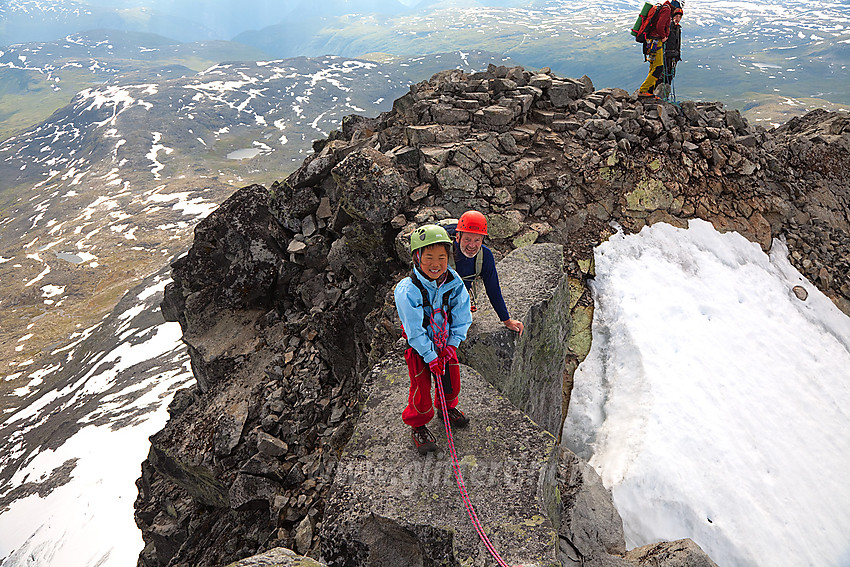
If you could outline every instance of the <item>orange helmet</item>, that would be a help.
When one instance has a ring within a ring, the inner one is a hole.
[[[484,235],[488,235],[487,228],[487,220],[483,214],[475,210],[471,210],[464,213],[459,219],[456,229],[457,232],[465,232]]]

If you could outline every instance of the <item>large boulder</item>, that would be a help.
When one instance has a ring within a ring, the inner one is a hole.
[[[376,224],[387,222],[398,214],[409,192],[410,188],[387,156],[371,148],[362,148],[352,153],[330,171],[341,191],[340,204],[351,217],[364,220]]]
[[[591,466],[566,448],[559,448],[557,476],[552,482],[557,484],[557,500],[546,504],[548,514],[559,532],[559,556],[562,566],[577,566],[595,562],[614,565],[629,565],[621,557],[625,552],[625,541],[622,520],[614,505],[611,492],[604,487],[601,478]],[[546,494],[556,493],[548,490]]]
[[[513,251],[497,265],[502,292],[511,316],[522,321],[525,327],[522,336],[506,328],[498,319],[482,288],[476,292],[478,310],[473,317],[473,323],[466,341],[462,343],[460,351],[461,361],[473,367],[538,424],[554,435],[558,435],[562,419],[562,384],[568,351],[569,319],[569,292],[568,279],[563,270],[563,246],[555,244],[533,244]]]
[[[269,550],[264,553],[252,556],[230,564],[226,567],[326,567],[325,564],[310,558],[299,555],[288,549],[280,547]]]
[[[339,464],[327,502],[321,532],[323,558],[331,567],[441,565],[486,565],[489,554],[473,528],[458,491],[440,419],[430,422],[441,450],[424,458],[414,449],[409,429],[399,417],[407,403],[409,377],[400,349],[380,363],[369,379],[368,393],[359,422]],[[461,406],[470,419],[469,427],[452,432],[465,484],[479,518],[496,550],[510,564],[557,566],[557,534],[540,506],[544,499],[542,478],[553,478],[555,438],[537,426],[471,368],[461,366]]]

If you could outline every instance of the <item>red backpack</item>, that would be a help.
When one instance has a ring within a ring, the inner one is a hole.
[[[669,27],[671,12],[670,0],[666,0],[663,4],[661,3],[653,5],[647,2],[644,6],[630,32],[634,36],[636,42],[643,43],[653,39],[666,39],[669,32]]]

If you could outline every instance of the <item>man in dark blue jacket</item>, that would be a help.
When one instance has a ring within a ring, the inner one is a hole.
[[[524,327],[521,321],[510,318],[508,310],[502,295],[492,251],[482,243],[487,233],[487,222],[485,216],[477,211],[468,211],[460,217],[457,225],[454,246],[455,267],[472,297],[472,286],[475,279],[480,276],[491,304],[500,320],[509,329],[522,334]]]

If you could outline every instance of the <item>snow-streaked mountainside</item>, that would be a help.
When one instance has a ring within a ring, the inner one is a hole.
[[[107,84],[132,84],[144,82],[159,82],[168,78],[189,77],[222,61],[246,61],[267,60],[264,54],[253,48],[230,42],[214,41],[183,44],[158,35],[101,30],[92,32],[70,34],[57,41],[42,43],[31,43],[0,48],[0,139],[5,139],[47,119],[53,112],[66,106],[78,91]]]
[[[332,57],[320,59],[216,65],[194,76],[170,81],[115,85],[86,89],[77,94],[69,106],[55,114],[50,121],[4,142],[0,148],[5,185],[36,184],[51,178],[51,172],[78,172],[82,181],[88,167],[110,157],[110,166],[125,167],[132,172],[148,169],[155,180],[174,173],[180,166],[168,165],[170,171],[161,171],[178,156],[167,158],[175,149],[184,154],[208,154],[225,159],[230,150],[242,149],[239,143],[242,136],[247,148],[256,147],[262,153],[278,152],[274,161],[282,161],[280,154],[291,138],[303,141],[324,136],[341,123],[342,116],[354,113],[374,113],[386,108],[394,97],[405,89],[404,82],[375,63]],[[156,154],[162,151],[162,163]],[[289,163],[297,157],[287,156]]]
[[[14,394],[28,399],[26,406],[5,415],[0,430],[0,563],[5,567],[21,565],[134,565],[143,542],[132,520],[139,464],[147,455],[147,438],[163,426],[167,418],[166,406],[176,390],[194,381],[177,323],[164,323],[158,309],[170,270],[165,268],[125,295],[110,315],[90,327],[77,329],[66,344],[49,352],[35,365],[20,367],[19,374],[27,379]]]

